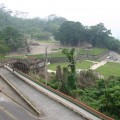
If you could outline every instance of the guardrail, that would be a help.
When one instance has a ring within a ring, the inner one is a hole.
[[[48,90],[58,95],[63,98],[76,105],[80,107],[81,108],[82,108],[95,116],[99,117],[101,120],[114,120],[114,119],[107,116],[97,111],[83,103],[67,95],[66,95],[59,91],[54,89],[49,86],[45,85],[46,84],[36,82],[32,77],[26,74],[25,74],[22,72],[16,69],[14,70],[23,76],[34,82]]]
[[[30,107],[34,112],[37,116],[41,116],[43,113],[36,109],[36,107],[23,95],[9,82],[8,83],[8,79],[7,81],[1,74],[0,76],[12,89],[24,100],[27,104],[27,105],[31,106]],[[2,91],[2,90],[1,89],[1,91]]]

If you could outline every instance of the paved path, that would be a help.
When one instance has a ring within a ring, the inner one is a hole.
[[[56,73],[56,71],[48,69],[48,72],[51,73]]]
[[[17,77],[13,74],[7,70],[2,68],[0,68],[0,74],[4,76],[7,79],[13,84],[14,84],[16,88],[17,86],[17,89],[21,91],[23,94],[27,95],[27,96],[37,107],[37,109],[42,110],[42,111],[44,114],[42,117],[43,120],[84,120],[84,118],[79,115],[71,110],[69,109],[57,102],[45,95],[41,93],[23,81],[22,81]]]
[[[94,70],[100,67],[101,66],[105,65],[107,62],[106,60],[100,62],[96,64],[95,64],[89,68],[92,70]]]

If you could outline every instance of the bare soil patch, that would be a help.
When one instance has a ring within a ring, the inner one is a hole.
[[[59,44],[61,43],[55,42],[51,43],[47,43],[39,42],[39,46],[30,46],[31,52],[31,54],[44,54],[47,46],[47,52],[50,53],[59,51],[60,50],[58,49],[63,47]]]

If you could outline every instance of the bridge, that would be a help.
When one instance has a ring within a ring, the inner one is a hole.
[[[39,118],[45,120],[86,120],[84,119],[93,120],[103,120],[101,119],[108,120],[113,120],[113,119],[103,114],[98,112],[87,106],[82,103],[79,102],[57,91],[55,91],[48,87],[43,85],[38,85],[30,80],[30,78],[29,78],[23,74],[17,71],[13,71],[15,72],[13,73],[12,69],[7,66],[0,68],[0,72],[1,78],[9,84],[24,100],[30,107],[29,110],[31,107],[38,116],[39,114]],[[14,113],[12,114],[13,118],[17,120],[17,117],[14,117]],[[26,118],[25,120],[27,120]]]

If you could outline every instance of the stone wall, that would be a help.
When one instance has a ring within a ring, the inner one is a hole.
[[[78,59],[81,59],[79,60],[84,59],[96,60],[100,60],[105,58],[109,55],[110,51],[107,51],[101,54],[97,55],[84,54],[80,54],[78,57]]]
[[[110,51],[107,51],[103,53],[98,55],[82,54],[77,57],[77,60],[82,60],[86,59],[93,60],[101,60],[105,58],[109,55]],[[68,62],[67,58],[63,57],[57,57],[55,58],[48,58],[48,61],[50,61],[50,63],[55,63]]]

